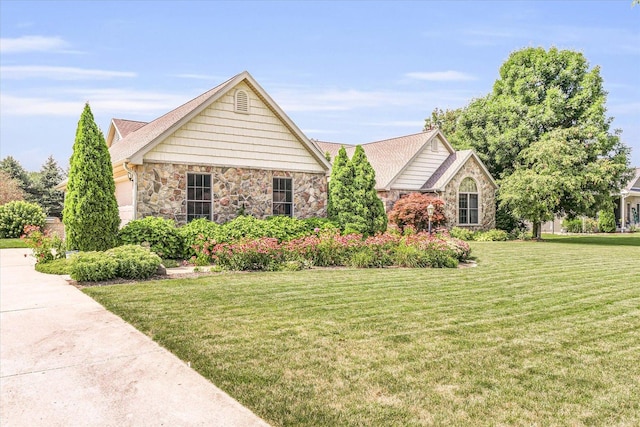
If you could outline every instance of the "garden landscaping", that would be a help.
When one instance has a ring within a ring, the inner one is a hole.
[[[267,272],[247,274],[228,272],[202,277],[87,288],[83,291],[160,343],[272,425],[640,425],[640,364],[640,273],[632,261],[640,258],[640,236],[631,234],[606,236],[545,236],[546,242],[471,242],[472,253],[479,259],[477,269],[315,269],[292,272]]]

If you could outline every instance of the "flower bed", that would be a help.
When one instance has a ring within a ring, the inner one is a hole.
[[[214,263],[221,268],[232,270],[272,270],[292,269],[292,265],[301,268],[308,266],[348,266],[365,268],[390,266],[417,267],[456,267],[458,262],[467,260],[470,254],[469,245],[464,241],[451,237],[445,232],[432,235],[421,233],[404,236],[388,233],[381,234],[364,239],[362,235],[356,234],[343,235],[333,230],[317,230],[315,234],[280,243],[276,238],[261,238],[228,243],[217,243],[211,239],[205,240],[193,246],[196,256],[191,260],[199,265]]]

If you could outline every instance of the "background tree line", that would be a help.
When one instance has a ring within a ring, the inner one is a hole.
[[[62,192],[55,190],[55,186],[65,179],[66,174],[53,157],[49,156],[38,172],[27,172],[18,161],[9,155],[0,161],[0,205],[13,201],[22,200],[40,205],[47,216],[61,217],[63,208],[64,196]]]

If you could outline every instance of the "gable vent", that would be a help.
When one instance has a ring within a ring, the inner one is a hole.
[[[247,93],[243,90],[238,90],[235,94],[235,112],[249,113],[249,99]]]

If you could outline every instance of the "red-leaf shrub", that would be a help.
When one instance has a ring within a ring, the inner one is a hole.
[[[396,225],[400,230],[404,231],[405,227],[410,226],[419,232],[428,229],[429,218],[427,208],[430,203],[435,207],[432,217],[432,230],[440,226],[444,226],[446,222],[446,218],[444,214],[444,202],[440,199],[427,194],[415,193],[411,193],[401,198],[394,204],[393,209],[388,213],[389,222]]]

